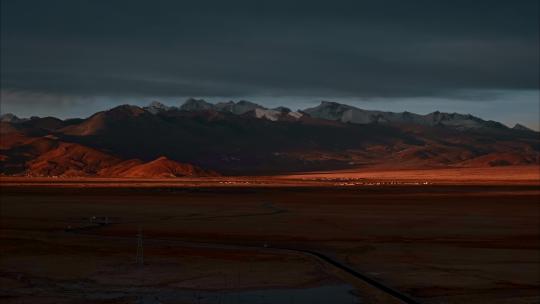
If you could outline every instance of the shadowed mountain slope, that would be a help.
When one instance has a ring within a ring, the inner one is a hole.
[[[64,121],[52,118],[9,121],[2,122],[2,142],[0,153],[3,157],[4,168],[23,168],[27,162],[42,172],[57,172],[46,165],[48,158],[55,160],[59,151],[36,150],[24,138],[54,138],[62,148],[69,144],[89,149],[84,156],[88,158],[85,169],[77,169],[76,160],[82,156],[66,154],[70,161],[64,171],[78,170],[86,174],[126,176],[170,176],[211,175],[211,170],[226,174],[261,174],[371,166],[406,168],[453,166],[496,166],[518,164],[537,164],[540,147],[539,133],[521,127],[509,128],[497,122],[483,120],[471,115],[442,113],[438,112],[422,115],[406,112],[400,113],[369,111],[331,102],[323,102],[317,107],[297,112],[284,108],[268,109],[247,101],[213,104],[191,98],[182,107],[171,107],[155,102],[144,108],[126,105],[97,113],[85,119]],[[178,167],[170,162],[181,163]],[[94,156],[100,160],[92,161]],[[13,171],[3,169],[4,173]]]

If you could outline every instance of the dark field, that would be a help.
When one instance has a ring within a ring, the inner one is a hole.
[[[2,303],[401,303],[398,300],[314,256],[297,250],[311,250],[319,252],[423,303],[540,303],[540,192],[537,185],[390,186],[376,187],[215,187],[201,188],[179,187],[65,187],[5,186],[1,187],[1,246],[0,275]],[[143,233],[144,263],[140,265],[135,262],[139,227]]]

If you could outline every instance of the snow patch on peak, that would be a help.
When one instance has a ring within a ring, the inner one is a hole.
[[[289,109],[284,107],[278,107],[280,108],[270,109],[258,108],[254,110],[255,117],[262,119],[267,119],[271,121],[275,121],[288,120],[286,121],[296,120],[303,116],[303,114],[298,112],[293,112]]]
[[[153,114],[155,114],[166,111],[170,109],[170,107],[165,105],[162,103],[158,101],[152,101],[149,105],[143,108],[145,110]]]
[[[263,118],[267,119],[271,121],[277,121],[281,115],[281,112],[277,111],[278,110],[266,109],[257,108],[253,111],[255,112],[255,117],[259,118]]]
[[[0,120],[1,122],[16,123],[22,122],[28,120],[26,119],[22,119],[11,113],[8,113],[0,115]]]
[[[302,113],[298,112],[294,111],[296,112],[291,112],[293,111],[289,112],[286,114],[292,117],[295,119],[300,119],[303,115]]]

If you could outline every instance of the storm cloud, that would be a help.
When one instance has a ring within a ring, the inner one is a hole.
[[[223,96],[256,95],[407,96],[442,94],[465,89],[535,89],[538,83],[538,1],[451,1],[443,3],[432,1],[315,2],[311,1],[289,3],[248,1],[244,2],[120,1],[9,1],[2,1],[2,88],[44,92],[84,95],[210,95]]]
[[[81,100],[99,96],[117,97],[136,96],[143,98],[149,96],[219,96],[225,98],[243,96],[314,96],[318,98],[395,98],[428,97],[442,98],[468,95],[462,92],[517,91],[537,90],[539,78],[538,1],[224,1],[149,1],[51,0],[47,1],[1,0],[1,86],[5,103],[7,96],[38,94],[50,96],[76,96]],[[43,102],[53,103],[54,98],[45,98]]]

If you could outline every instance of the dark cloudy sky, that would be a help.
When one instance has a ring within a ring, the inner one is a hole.
[[[295,108],[313,105],[323,99],[347,102],[365,108],[426,113],[436,109],[469,113],[511,124],[519,121],[538,129],[539,113],[539,1],[481,1],[384,1],[199,1],[1,0],[1,111],[23,115],[86,116],[94,111],[124,103],[143,104],[155,99],[178,105],[188,96],[204,97],[212,101],[245,98],[270,106],[280,104]]]

